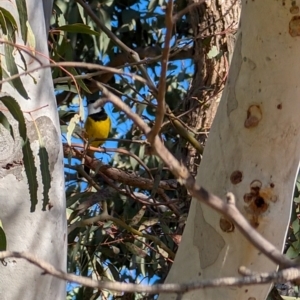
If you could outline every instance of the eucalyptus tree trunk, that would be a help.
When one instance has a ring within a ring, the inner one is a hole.
[[[241,5],[240,0],[234,1],[222,1],[216,0],[203,2],[200,0],[190,0],[190,5],[194,3],[202,3],[190,9],[190,21],[194,36],[194,53],[193,58],[195,66],[195,72],[192,84],[184,101],[185,111],[191,111],[187,115],[186,121],[190,128],[193,128],[194,132],[199,132],[198,139],[201,143],[205,143],[208,133],[217,110],[227,77],[232,56],[240,14]],[[197,173],[197,167],[200,162],[200,155],[193,146],[188,146],[183,151],[187,165],[191,173],[195,176]]]
[[[227,83],[211,129],[197,177],[197,182],[210,191],[223,198],[229,191],[234,193],[238,207],[255,229],[279,249],[283,249],[290,213],[294,186],[299,163],[300,130],[298,112],[300,108],[300,89],[298,72],[299,68],[298,58],[300,47],[298,22],[299,18],[297,6],[292,2],[266,0],[262,1],[249,1],[243,0],[242,5],[241,22]],[[230,276],[239,276],[238,268],[243,265],[255,272],[275,271],[277,266],[255,248],[234,228],[226,229],[226,219],[206,206],[193,200],[183,236],[175,261],[166,282],[183,282]],[[265,299],[270,288],[268,284],[241,288],[218,288],[196,291],[186,294],[182,299],[228,299],[232,300]],[[175,299],[174,295],[162,295],[160,299]]]
[[[61,269],[66,271],[66,227],[63,158],[60,137],[60,131],[51,73],[50,69],[42,69],[21,77],[21,82],[3,83],[0,94],[0,102],[1,110],[12,126],[13,134],[0,124],[0,217],[7,241],[7,250],[20,252],[24,251],[29,252]],[[1,18],[8,16],[7,10],[16,22],[18,28],[15,42],[30,49],[29,53],[24,52],[21,48],[14,47],[11,53],[20,73],[37,67],[41,64],[49,64],[48,57],[47,35],[52,9],[52,1],[31,0],[31,1],[1,1]],[[16,299],[30,300],[37,299],[65,299],[66,289],[64,282],[49,275],[43,275],[42,270],[24,260],[8,258],[0,264],[0,298],[9,300]],[[33,152],[34,164],[38,174],[34,176],[34,169],[25,171],[26,162],[22,150],[22,145],[26,144],[26,140],[20,131],[20,126],[26,129],[30,145],[29,149]],[[12,103],[16,100],[22,110],[26,123],[26,128],[23,121],[12,116],[2,102],[9,97]],[[12,75],[12,68],[8,66],[9,60],[5,49],[5,45],[1,44],[1,74],[7,72],[8,76]],[[27,26],[27,43],[24,44],[24,22],[25,11],[19,15],[20,6],[22,2],[27,4],[28,21]],[[35,190],[29,191],[29,187],[36,178],[38,184],[37,195],[38,203],[33,202]],[[41,164],[50,171],[50,177],[43,181],[41,171]],[[6,33],[10,29],[1,27],[3,33],[1,38],[11,41]],[[43,210],[43,202],[48,196],[50,201]],[[40,156],[40,149],[44,146],[44,156]],[[50,183],[50,190],[45,189]]]

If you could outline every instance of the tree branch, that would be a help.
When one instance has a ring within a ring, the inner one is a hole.
[[[4,259],[11,258],[19,258],[24,259],[40,268],[44,271],[42,274],[48,274],[66,281],[77,283],[81,285],[97,289],[106,289],[118,292],[142,292],[150,294],[169,293],[183,294],[191,291],[205,288],[233,286],[241,286],[257,284],[264,284],[273,282],[292,281],[296,280],[300,278],[300,270],[297,268],[291,268],[282,270],[278,272],[255,274],[243,277],[229,277],[179,284],[175,284],[171,283],[167,284],[156,284],[151,286],[139,284],[125,283],[105,281],[97,281],[89,278],[67,273],[57,269],[52,265],[45,261],[44,261],[29,253],[24,252],[6,251],[2,251],[0,254],[0,260],[2,260],[2,264],[8,263]]]
[[[111,179],[125,184],[134,186],[141,189],[150,190],[154,187],[154,181],[150,179],[136,176],[134,173],[127,172],[123,170],[107,165],[102,164],[100,167],[98,166],[99,162],[94,158],[86,156],[85,164],[93,170],[99,169],[99,171],[103,173]],[[160,181],[158,188],[158,193],[162,192],[165,190],[177,190],[177,183],[175,179],[171,180],[166,180]],[[83,154],[82,154],[77,151],[72,150],[67,144],[64,144],[63,147],[65,156],[69,156],[71,150],[72,152],[72,157],[76,158],[81,159]],[[96,149],[100,152],[102,149]],[[105,152],[105,150],[102,151]]]
[[[166,82],[167,69],[169,57],[170,47],[170,42],[172,37],[173,23],[172,17],[173,11],[173,2],[172,0],[167,3],[166,16],[166,29],[165,44],[162,55],[161,68],[161,72],[159,82],[159,86],[157,99],[157,103],[156,116],[154,125],[151,130],[147,136],[148,142],[153,143],[155,136],[157,136],[160,131],[164,118],[166,108],[165,104]]]

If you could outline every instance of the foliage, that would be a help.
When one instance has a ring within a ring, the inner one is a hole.
[[[70,231],[68,239],[68,272],[114,281],[137,282],[160,282],[165,278],[173,259],[180,239],[189,205],[183,190],[179,188],[171,173],[156,157],[149,155],[145,137],[118,109],[108,106],[109,113],[113,120],[111,136],[117,138],[117,142],[105,144],[115,146],[109,153],[116,153],[109,157],[107,152],[99,157],[102,162],[99,173],[94,179],[98,185],[98,189],[83,189],[83,181],[77,177],[75,164],[80,164],[80,155],[76,161],[66,152],[66,191]],[[54,13],[49,39],[51,57],[55,62],[72,61],[91,63],[122,69],[126,74],[141,74],[140,70],[133,61],[117,44],[113,38],[109,38],[77,1],[58,1],[54,5]],[[164,42],[165,25],[163,1],[89,1],[90,6],[97,17],[111,33],[126,45],[138,53],[155,85],[157,85],[160,77],[160,57]],[[62,130],[69,136],[78,134],[82,125],[78,120],[84,118],[83,99],[99,98],[99,93],[91,81],[84,78],[77,80],[80,92],[76,88],[68,73],[74,75],[88,73],[92,70],[77,67],[64,70],[57,68],[52,73],[57,94]],[[187,16],[179,20],[173,33],[171,59],[168,66],[166,102],[175,118],[183,112],[182,104],[193,70],[191,59],[179,61],[181,52],[190,47],[191,40]],[[121,74],[104,73],[93,77],[103,83],[152,126],[156,110],[156,99],[145,84]],[[168,117],[161,130],[161,135],[169,149],[179,157],[182,145],[179,140],[179,134]],[[76,299],[90,297],[95,300],[99,295],[104,297],[113,296],[115,300],[122,295],[93,291],[83,287],[71,286],[69,293],[70,299],[76,295]],[[172,205],[162,205],[167,201],[173,201]],[[138,300],[146,295],[136,295]]]

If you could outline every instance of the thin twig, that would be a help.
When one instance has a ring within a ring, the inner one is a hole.
[[[138,176],[134,173],[125,171],[111,166],[102,164],[98,171],[104,174],[112,180],[128,185],[131,185],[138,188],[145,190],[151,190],[154,184],[153,180],[143,177]],[[160,194],[166,190],[176,190],[177,186],[177,181],[173,179],[163,180],[159,183],[159,189],[156,191]],[[77,150],[70,147],[66,144],[64,144],[63,147],[65,157],[71,154],[73,158],[81,159],[83,154]],[[97,169],[99,162],[93,158],[86,156],[86,165],[93,170]]]
[[[112,148],[100,147],[102,148],[90,146],[89,145],[88,150],[94,152],[106,153],[113,152],[118,153],[129,156],[133,158],[145,169],[149,176],[151,180],[153,180],[153,176],[146,164],[135,154],[125,149],[121,148]],[[71,146],[74,147],[83,148],[85,147],[81,144],[72,144]],[[106,141],[108,139],[96,139],[93,141],[104,140]],[[66,144],[63,145],[66,146]]]
[[[98,64],[79,62],[57,62],[59,63],[54,63],[46,64],[36,67],[15,75],[11,76],[8,78],[0,81],[0,84],[11,81],[22,76],[27,75],[41,69],[48,68],[59,67],[57,68],[66,67],[80,67],[88,69],[102,70],[106,72],[109,72],[122,75],[124,76],[128,76],[145,84],[148,82],[142,77],[138,75],[127,73],[125,73],[115,68],[108,67],[102,66]],[[76,83],[75,79],[73,81]],[[72,78],[74,77],[73,75]]]
[[[157,105],[155,122],[153,127],[150,132],[147,136],[148,141],[152,144],[155,137],[159,134],[164,119],[166,107],[165,104],[166,82],[166,77],[167,73],[169,56],[170,48],[170,42],[172,37],[173,23],[172,17],[173,11],[173,0],[172,0],[167,3],[166,16],[166,27],[165,44],[162,55],[161,67],[157,100]]]
[[[300,278],[300,270],[294,267],[277,272],[265,273],[242,277],[227,277],[215,279],[205,280],[187,283],[171,283],[148,285],[107,281],[97,281],[90,278],[67,273],[57,269],[49,263],[43,260],[39,259],[34,255],[26,252],[2,251],[0,254],[0,260],[4,260],[8,258],[19,258],[24,259],[40,268],[44,271],[43,274],[48,274],[60,279],[96,289],[105,289],[118,292],[142,292],[151,294],[168,293],[183,293],[206,288],[242,286],[257,284],[264,284],[273,282],[292,281]]]

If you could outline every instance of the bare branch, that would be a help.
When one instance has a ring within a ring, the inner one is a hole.
[[[8,78],[0,81],[0,84],[11,81],[22,76],[27,75],[36,71],[40,69],[58,67],[58,68],[65,67],[80,67],[88,69],[99,70],[101,70],[105,72],[110,72],[121,75],[130,77],[139,81],[142,83],[147,84],[147,81],[142,77],[138,75],[128,73],[124,73],[123,71],[113,68],[104,66],[102,66],[98,64],[79,62],[59,62],[57,63],[45,64],[28,70],[18,74],[11,76]],[[2,42],[0,39],[0,43]]]
[[[137,176],[133,173],[127,172],[123,170],[107,165],[102,164],[99,168],[99,162],[93,158],[86,156],[86,165],[93,170],[97,169],[113,180],[142,189],[151,190],[154,185],[154,181],[148,178],[140,177]],[[164,180],[160,181],[159,186],[158,193],[162,192],[165,190],[174,190],[177,188],[177,184],[176,180]],[[67,157],[70,153],[72,151],[72,157],[77,157],[75,158],[82,159],[82,154],[71,149],[67,144],[63,144],[64,153]],[[94,148],[100,152],[105,152],[105,148],[104,150]]]
[[[105,289],[118,292],[142,292],[151,294],[168,293],[174,293],[181,294],[196,290],[215,287],[236,286],[241,286],[257,284],[264,284],[273,282],[292,281],[300,278],[300,270],[297,268],[292,268],[281,270],[283,271],[269,273],[255,274],[243,277],[229,277],[179,284],[175,284],[171,283],[167,284],[158,284],[150,286],[146,285],[138,284],[103,281],[99,281],[93,280],[87,277],[78,276],[73,274],[69,274],[57,269],[52,265],[45,261],[44,261],[29,253],[24,252],[2,251],[0,254],[0,258],[5,264],[5,259],[10,258],[20,258],[24,259],[40,268],[44,271],[42,274],[48,274],[66,281],[77,283],[81,285],[97,289]]]
[[[169,55],[170,49],[170,43],[172,35],[173,25],[172,15],[173,11],[173,0],[172,0],[167,3],[166,16],[166,29],[165,44],[162,55],[161,68],[157,100],[157,105],[155,122],[153,128],[147,136],[148,141],[152,144],[155,137],[160,131],[164,118],[166,108],[165,104],[166,82],[166,77],[168,66]]]

